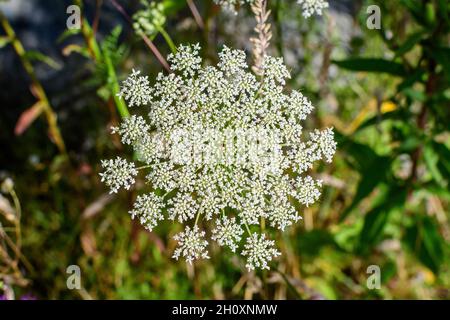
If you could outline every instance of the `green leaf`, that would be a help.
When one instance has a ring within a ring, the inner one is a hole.
[[[340,216],[340,221],[344,220],[350,212],[354,210],[361,201],[366,197],[381,183],[385,181],[388,175],[387,174],[390,170],[391,163],[392,161],[390,157],[380,156],[368,146],[354,142],[347,138],[347,141],[340,143],[341,152],[345,152],[349,155],[350,166],[351,166],[359,171],[361,178],[358,185],[357,190],[352,202]]]
[[[415,18],[417,22],[425,26],[426,22],[426,21],[424,17],[424,11],[421,2],[416,0],[401,0],[401,1],[409,11],[414,18]]]
[[[5,36],[0,36],[0,49],[4,47],[10,43],[11,41],[11,39],[9,37]]]
[[[423,102],[425,102],[427,98],[426,94],[422,91],[420,91],[411,87],[403,90],[402,93],[407,97],[414,101]]]
[[[448,22],[449,20],[449,12],[450,10],[448,8],[448,0],[438,0],[438,13],[444,20]]]
[[[447,147],[446,145],[432,141],[432,147],[436,154],[438,155],[438,159],[437,166],[442,174],[443,174],[446,180],[449,181],[450,179],[450,151]]]
[[[68,29],[66,30],[58,37],[57,42],[57,43],[61,43],[62,42],[68,38],[70,37],[81,33],[81,27],[80,29],[76,28],[72,29]]]
[[[164,9],[166,13],[171,14],[175,14],[186,6],[186,1],[172,0],[164,0],[163,3]]]
[[[423,37],[426,33],[425,31],[420,31],[410,35],[406,40],[395,52],[395,57],[399,57],[405,54],[415,47],[415,45],[421,41]]]
[[[332,62],[342,68],[354,71],[367,72],[371,72],[386,73],[397,76],[401,76],[403,77],[407,75],[407,73],[403,65],[395,62],[383,59],[373,58],[354,58],[350,59],[338,61],[334,60]]]
[[[424,158],[426,166],[431,175],[438,185],[442,186],[446,186],[448,183],[443,176],[440,171],[438,167],[439,156],[433,148],[432,144],[429,143],[425,145],[424,150]]]
[[[430,54],[437,60],[439,64],[441,64],[447,76],[447,78],[450,83],[450,48],[444,47],[436,47],[431,49],[430,50]]]
[[[365,254],[383,238],[385,227],[392,213],[396,210],[403,207],[406,200],[407,190],[397,186],[390,186],[385,188],[376,201],[377,204],[367,213],[364,219],[364,224],[361,232],[359,238],[357,250],[358,254]]]
[[[32,50],[30,50],[26,52],[26,56],[31,60],[38,61],[46,64],[50,67],[54,69],[58,70],[62,68],[62,66],[52,58],[40,52]]]
[[[436,15],[435,8],[433,4],[434,3],[426,3],[425,6],[425,15],[426,21],[429,26],[434,26],[436,23]]]
[[[396,110],[380,114],[376,114],[373,116],[368,118],[358,127],[354,133],[360,132],[361,131],[366,128],[379,124],[384,121],[391,120],[403,120],[405,116],[405,110],[403,109],[396,109]]]
[[[415,254],[422,263],[435,273],[438,273],[444,260],[444,241],[440,235],[438,226],[431,217],[425,215],[415,216],[414,224],[410,227],[407,230],[405,241],[410,250]]]
[[[410,75],[405,78],[404,81],[399,84],[397,88],[397,91],[401,92],[406,89],[409,88],[413,87],[413,85],[417,82],[421,81],[423,77],[426,72],[425,71],[421,69],[417,69]]]
[[[436,185],[434,181],[423,185],[423,188],[431,195],[437,196],[438,197],[444,200],[449,201],[450,201],[450,190],[447,189],[449,188],[444,188],[438,185]]]
[[[308,232],[300,234],[298,238],[298,250],[301,255],[316,256],[320,254],[320,249],[326,246],[329,246],[335,249],[338,248],[335,242],[333,237],[330,233],[325,230],[313,230]]]

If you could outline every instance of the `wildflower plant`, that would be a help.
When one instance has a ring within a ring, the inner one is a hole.
[[[128,190],[135,179],[138,170],[149,170],[146,176],[149,192],[138,197],[130,213],[132,217],[138,219],[145,228],[151,231],[162,220],[173,220],[185,225],[185,230],[173,237],[180,244],[172,256],[176,259],[183,257],[188,262],[208,258],[208,239],[235,252],[244,245],[240,253],[247,258],[246,268],[269,268],[268,262],[280,254],[275,247],[275,242],[256,228],[264,224],[282,231],[299,220],[301,207],[311,205],[319,199],[321,182],[307,174],[320,159],[330,163],[336,148],[332,129],[315,130],[308,135],[303,132],[302,123],[313,110],[311,102],[298,91],[285,92],[284,87],[290,75],[281,58],[265,56],[262,65],[262,76],[255,75],[248,66],[245,52],[223,46],[217,66],[204,66],[199,54],[199,45],[181,45],[177,52],[168,57],[173,73],[167,74],[160,73],[153,84],[136,70],[124,82],[119,95],[132,105],[139,106],[148,112],[148,118],[134,115],[124,120],[119,127],[112,128],[112,132],[120,135],[123,143],[132,147],[143,165],[139,167],[121,158],[102,162],[103,169],[102,180],[116,193],[121,186]]]

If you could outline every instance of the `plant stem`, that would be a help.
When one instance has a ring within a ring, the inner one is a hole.
[[[198,211],[195,222],[195,225],[197,225],[200,215],[200,211]]]
[[[192,0],[187,0],[187,3],[193,15],[196,22],[200,29],[203,29],[205,25],[201,16],[195,4]]]
[[[143,40],[161,64],[168,72],[172,72],[171,71],[170,67],[167,62],[157,48],[153,43],[147,36],[143,34],[142,36],[141,36]],[[115,0],[110,0],[110,1],[117,10],[122,14],[129,24],[131,27],[133,24],[133,22],[131,18],[126,12],[120,4]]]
[[[20,249],[22,245],[21,228],[21,207],[20,202],[14,189],[10,190],[10,194],[13,200],[16,212],[15,226],[15,230],[17,247]],[[17,259],[19,259],[19,256],[17,256]]]
[[[124,101],[117,96],[120,91],[120,86],[118,82],[116,72],[113,64],[109,55],[102,51],[95,37],[95,34],[92,29],[87,19],[83,18],[82,21],[81,30],[91,56],[94,61],[98,64],[103,63],[106,65],[108,77],[108,81],[107,86],[111,92],[112,98],[121,117],[126,119],[130,115],[127,107]],[[75,0],[75,4],[82,8],[83,4],[82,0]]]
[[[157,26],[158,31],[160,32],[169,46],[170,49],[173,54],[175,54],[177,51],[177,49],[169,34],[167,33],[163,27]]]
[[[9,22],[2,12],[0,10],[0,21],[2,26],[11,42],[14,49],[19,57],[24,68],[31,80],[32,84],[33,93],[40,102],[40,107],[45,115],[48,123],[50,134],[60,153],[64,155],[66,154],[66,147],[57,123],[57,116],[50,104],[44,89],[37,77],[34,68],[26,54],[26,51]]]
[[[248,225],[245,221],[244,223],[244,227],[245,226],[247,233],[248,231],[249,236],[252,236],[252,234]]]
[[[274,16],[275,23],[277,35],[277,41],[276,43],[278,51],[280,56],[284,59],[284,53],[283,38],[282,17],[282,7],[281,0],[277,0],[275,5]]]

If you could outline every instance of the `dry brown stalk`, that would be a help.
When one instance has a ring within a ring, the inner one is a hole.
[[[255,15],[256,20],[257,24],[254,30],[257,33],[258,37],[252,38],[249,40],[252,42],[253,46],[254,65],[252,69],[258,76],[263,76],[263,67],[264,57],[266,56],[268,47],[269,47],[272,36],[271,27],[270,23],[267,22],[269,18],[271,11],[267,9],[267,0],[256,0],[252,6],[252,10]]]

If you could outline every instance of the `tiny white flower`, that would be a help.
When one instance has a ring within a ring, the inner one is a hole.
[[[246,266],[249,271],[254,270],[257,268],[265,269],[269,270],[271,268],[267,265],[273,258],[282,254],[277,250],[274,247],[275,242],[272,240],[267,240],[265,234],[258,235],[257,233],[253,233],[251,236],[247,237],[246,243],[242,252],[243,256],[247,257],[247,261]]]
[[[110,193],[117,193],[120,188],[123,187],[128,190],[135,182],[134,178],[138,173],[135,167],[134,163],[129,163],[124,159],[117,157],[116,159],[104,160],[101,161],[101,164],[105,172],[100,173],[101,181],[105,183],[110,189]]]
[[[112,127],[112,133],[118,133],[121,137],[122,144],[126,144],[130,145],[136,143],[145,137],[149,131],[150,127],[146,122],[143,117],[134,115],[130,116],[132,117],[125,118],[119,127]]]
[[[133,69],[131,74],[122,84],[120,92],[117,95],[122,98],[129,102],[129,106],[131,107],[135,105],[138,106],[147,105],[151,100],[151,94],[152,90],[149,85],[148,76],[139,76],[140,72]]]
[[[200,46],[197,44],[193,46],[187,46],[181,45],[177,53],[168,55],[168,60],[171,64],[170,66],[172,70],[182,72],[185,77],[192,76],[200,69],[202,60],[199,56]]]
[[[237,243],[241,240],[242,233],[244,232],[240,225],[236,223],[235,216],[229,219],[227,216],[223,216],[221,219],[217,219],[215,228],[212,231],[212,240],[215,240],[221,246],[228,246],[234,253],[237,247]]]
[[[269,212],[268,217],[271,226],[276,228],[282,231],[284,231],[286,227],[290,226],[294,223],[301,219],[296,209],[286,201],[280,203],[273,203]]]
[[[306,18],[308,18],[315,14],[319,15],[323,15],[322,14],[323,9],[325,9],[329,7],[329,5],[327,1],[323,0],[297,0],[297,3],[301,5],[302,9],[302,15]]]
[[[320,197],[321,193],[320,189],[322,186],[322,180],[314,180],[311,176],[307,176],[304,178],[298,177],[296,181],[297,191],[296,197],[298,201],[308,207],[310,205],[316,202]]]
[[[337,144],[334,139],[334,132],[330,127],[322,131],[317,130],[317,129],[310,133],[311,141],[317,144],[319,150],[322,158],[324,158],[327,162],[331,163],[334,155],[336,151]]]
[[[198,210],[198,203],[194,200],[190,194],[186,193],[182,193],[177,195],[173,198],[168,201],[168,204],[172,206],[168,210],[168,215],[169,219],[173,220],[177,219],[181,223],[182,223],[190,219],[193,219]]]
[[[222,52],[219,53],[219,61],[218,66],[220,70],[224,72],[226,76],[231,76],[240,74],[248,68],[246,61],[246,57],[245,53],[241,50],[233,50],[224,45]]]
[[[269,56],[266,56],[262,66],[265,80],[275,81],[275,82],[280,84],[285,85],[287,79],[291,78],[290,73],[284,63],[282,58],[273,57]]]
[[[161,212],[164,207],[164,205],[161,197],[158,196],[153,193],[145,194],[137,197],[132,210],[129,212],[133,220],[136,216],[142,225],[148,230],[151,231],[156,225],[157,227],[158,221],[165,219]]]
[[[180,256],[185,258],[188,263],[192,264],[192,261],[200,259],[209,259],[208,252],[206,248],[209,242],[205,240],[205,231],[200,231],[196,224],[192,229],[188,226],[186,226],[184,232],[181,232],[175,235],[174,238],[178,243],[178,247],[176,248],[172,257],[177,260],[178,260]]]
[[[246,3],[252,4],[255,0],[214,0],[215,3],[234,13],[235,14],[237,14],[235,7],[238,5],[242,5]]]

